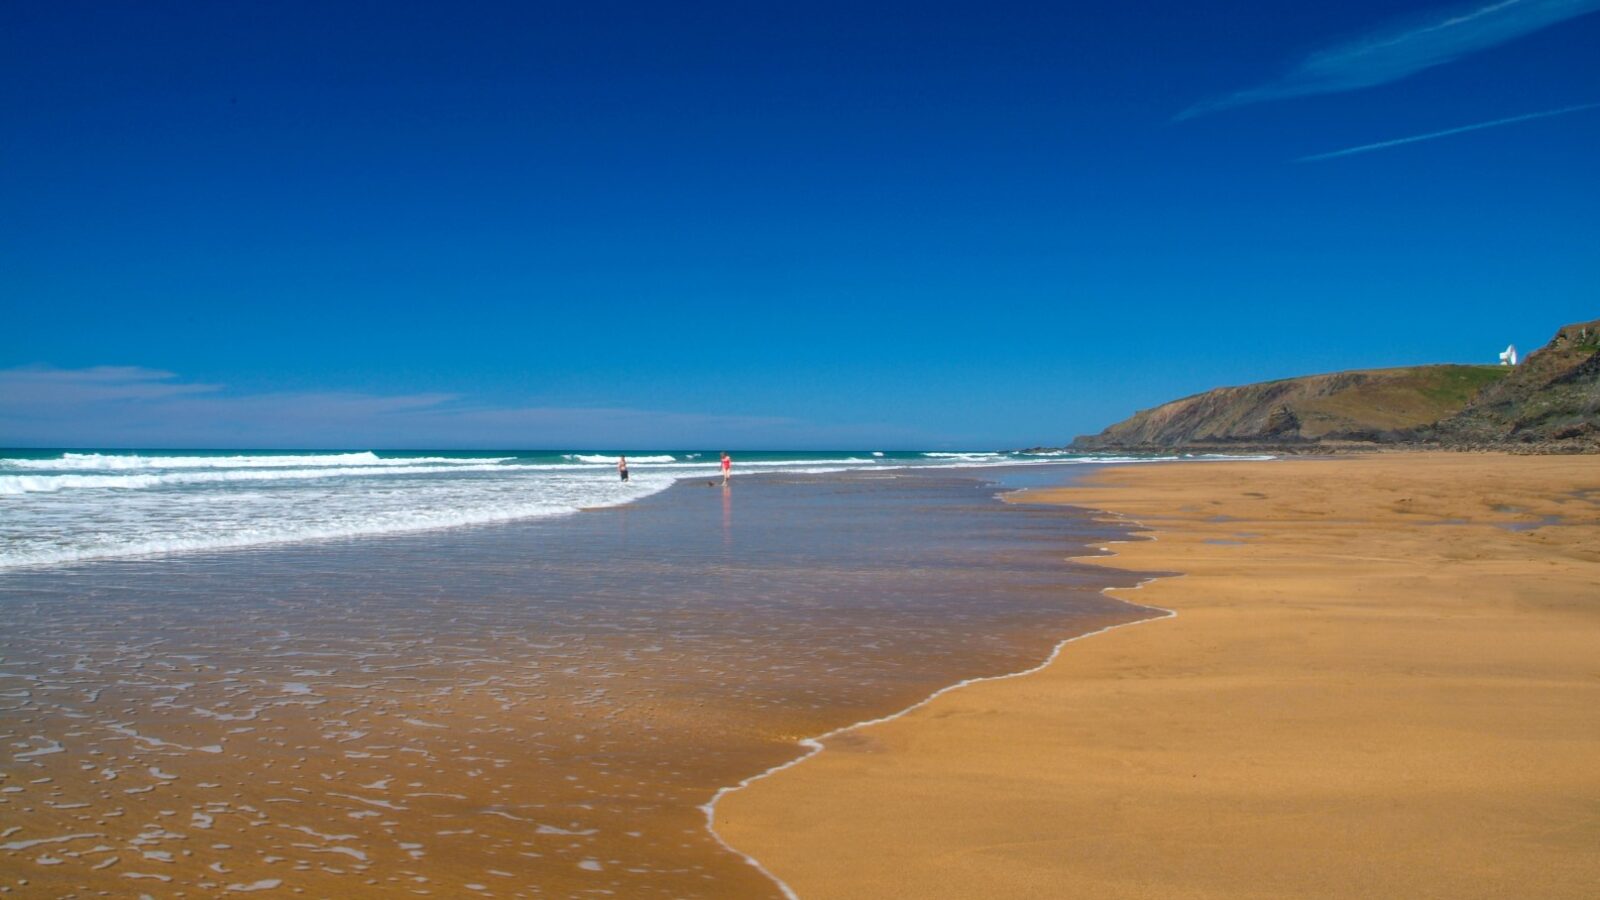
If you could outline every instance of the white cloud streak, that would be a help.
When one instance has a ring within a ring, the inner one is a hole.
[[[1576,112],[1600,108],[1600,103],[1589,103],[1482,122],[1454,128],[1348,148],[1330,152],[1302,157],[1297,162],[1310,162],[1330,159],[1357,154],[1454,135],[1516,123],[1564,115]]]
[[[1390,27],[1310,53],[1283,76],[1265,84],[1198,102],[1175,117],[1179,120],[1265,101],[1357,90],[1390,83],[1582,15],[1600,10],[1600,0],[1498,0],[1489,4],[1449,14],[1436,13],[1426,21]]]
[[[378,394],[349,391],[234,393],[219,385],[183,382],[175,373],[138,367],[112,366],[72,369],[35,366],[0,370],[0,446],[272,448],[534,448],[620,446],[811,445],[832,440],[845,444],[883,441],[926,442],[926,437],[891,425],[818,427],[798,419],[625,408],[487,404],[449,393]]]

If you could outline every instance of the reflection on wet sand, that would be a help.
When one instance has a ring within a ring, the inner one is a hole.
[[[760,874],[715,844],[697,807],[720,787],[796,755],[795,739],[900,708],[942,684],[1034,663],[1061,636],[1138,616],[1097,593],[1119,574],[1076,568],[1061,559],[1109,535],[1060,508],[1002,507],[981,482],[951,475],[745,478],[735,491],[691,481],[636,505],[558,520],[382,539],[6,573],[0,583],[0,886],[51,894],[204,891],[536,896],[765,896],[776,892]]]

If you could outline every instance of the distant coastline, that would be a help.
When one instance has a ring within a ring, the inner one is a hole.
[[[1600,320],[1565,326],[1543,347],[1515,365],[1430,365],[1303,376],[1241,386],[1217,388],[1145,410],[1096,434],[1077,437],[1067,448],[1085,452],[1211,452],[1334,453],[1396,449],[1501,450],[1520,453],[1600,453]]]

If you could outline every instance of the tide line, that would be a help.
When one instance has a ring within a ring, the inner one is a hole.
[[[708,802],[700,807],[706,817],[706,829],[721,847],[742,859],[772,882],[787,900],[799,900],[798,894],[784,881],[755,858],[730,844],[716,831],[715,812],[717,803],[726,796],[813,758],[824,750],[826,740],[851,731],[893,721],[924,707],[943,695],[974,684],[1008,680],[1038,673],[1053,664],[1068,644],[1119,629],[1178,617],[1175,610],[1132,602],[1120,597],[1112,597],[1127,606],[1156,613],[1150,617],[1107,626],[1059,641],[1044,661],[1027,669],[999,675],[969,678],[939,689],[916,703],[892,714],[843,726],[796,742],[807,751],[798,757],[746,778],[731,786],[719,788]],[[1182,577],[1182,573],[1148,577],[1131,586],[1102,588],[1100,593],[1111,596],[1110,592],[1136,590],[1156,580]],[[1152,532],[1138,540],[1155,541],[1153,530],[1138,521],[1121,514],[1103,510],[1095,511],[1132,524],[1135,528]],[[1098,559],[1117,556],[1106,546],[1100,546],[1101,553],[1077,554],[1066,559]],[[1130,540],[1105,541],[1106,545],[1134,542]]]

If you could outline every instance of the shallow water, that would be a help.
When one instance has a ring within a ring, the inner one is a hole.
[[[555,451],[448,452],[444,451],[102,451],[0,449],[0,569],[43,567],[81,561],[416,532],[569,515],[585,508],[622,505],[669,488],[682,477],[720,478],[717,452],[679,450],[629,456],[630,480],[617,478],[618,454]],[[994,467],[1015,471],[1020,461],[1038,470],[1101,464],[1114,458],[1065,453],[898,451],[768,451],[741,453],[733,464],[735,478],[754,473],[822,473]]]
[[[728,490],[690,481],[631,505],[569,517],[430,533],[0,573],[0,774],[0,887],[26,880],[43,894],[234,889],[337,895],[403,892],[452,896],[771,896],[774,887],[708,835],[699,807],[720,787],[799,754],[795,739],[896,710],[960,678],[1013,671],[1038,662],[1061,637],[1141,616],[1098,591],[1136,578],[1063,561],[1119,534],[1063,508],[1000,504],[990,480],[948,472],[748,476]]]

